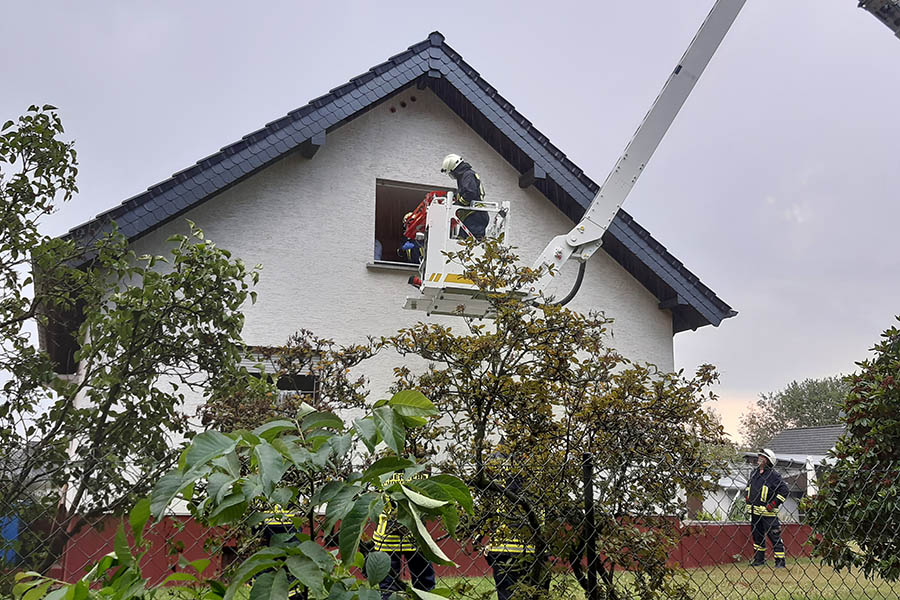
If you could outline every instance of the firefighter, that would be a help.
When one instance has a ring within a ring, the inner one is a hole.
[[[535,571],[535,547],[532,541],[531,526],[524,508],[509,496],[521,497],[525,493],[520,475],[513,472],[504,460],[499,469],[499,478],[503,486],[503,492],[495,504],[496,514],[496,524],[485,550],[485,558],[492,570],[498,600],[508,600],[513,597],[516,587],[520,582],[532,586],[549,589],[549,579],[538,583]]]
[[[766,559],[766,536],[772,542],[776,568],[786,568],[784,544],[781,535],[781,525],[777,515],[778,509],[784,502],[788,493],[787,485],[774,469],[777,459],[775,453],[770,449],[761,449],[757,458],[757,464],[746,488],[745,499],[748,510],[751,514],[751,528],[754,547],[754,558],[750,564],[755,567],[764,566]]]
[[[373,535],[373,550],[387,552],[390,557],[390,569],[388,574],[379,584],[383,600],[387,600],[393,593],[404,589],[401,577],[402,563],[405,559],[410,575],[412,587],[429,592],[435,588],[436,582],[434,566],[418,550],[415,541],[406,528],[396,520],[396,509],[386,495],[384,511],[379,515],[378,525]],[[396,473],[384,482],[385,487],[408,481],[402,473]],[[421,473],[410,479],[425,478]]]
[[[295,534],[299,531],[295,523],[295,519],[299,516],[296,512],[284,509],[281,505],[275,504],[268,512],[268,516],[263,520],[262,527],[262,533],[264,542],[266,546],[273,546],[273,539],[275,535],[284,534]],[[288,596],[289,600],[300,598],[302,593],[302,587],[292,589]],[[269,569],[262,572],[269,572]]]
[[[485,192],[479,176],[474,170],[471,165],[456,154],[449,154],[442,160],[441,172],[446,174],[456,181],[457,185],[456,202],[461,205],[470,207],[484,200]],[[489,220],[488,213],[483,211],[461,211],[457,213],[463,224],[476,239],[483,239]]]

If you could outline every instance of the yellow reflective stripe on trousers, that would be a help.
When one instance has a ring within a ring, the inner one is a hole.
[[[785,552],[775,552],[774,555],[775,558],[785,558]]]
[[[492,543],[486,546],[486,552],[505,553],[516,554],[535,553],[534,545],[511,542],[500,542],[498,543]]]

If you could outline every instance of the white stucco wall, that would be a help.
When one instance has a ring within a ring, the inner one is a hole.
[[[326,143],[310,161],[294,154],[132,244],[137,253],[159,253],[170,234],[186,231],[185,217],[195,221],[208,238],[242,258],[248,265],[263,264],[257,305],[247,307],[244,339],[252,345],[279,345],[301,327],[343,343],[362,340],[366,335],[388,335],[425,317],[425,313],[402,310],[405,297],[416,291],[405,283],[410,272],[367,269],[366,264],[372,261],[374,232],[375,184],[378,178],[445,187],[453,184],[439,172],[440,159],[450,151],[461,154],[479,171],[490,201],[511,201],[510,241],[529,265],[553,236],[568,231],[573,224],[537,190],[518,188],[518,173],[430,91],[409,90],[327,135]],[[570,306],[576,310],[601,309],[614,319],[610,344],[632,360],[651,362],[667,370],[674,369],[671,313],[657,309],[658,300],[601,250],[589,261],[583,288]],[[366,369],[374,395],[383,393],[389,384],[396,356],[378,356]],[[575,270],[571,264],[565,274],[570,282]],[[463,326],[461,321],[444,317],[442,321]],[[559,284],[562,296],[569,287],[568,281]],[[399,108],[399,100],[407,100],[407,108]]]

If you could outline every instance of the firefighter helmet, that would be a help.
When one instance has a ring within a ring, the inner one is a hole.
[[[758,456],[763,456],[769,461],[770,466],[774,466],[777,461],[776,455],[773,450],[766,448],[759,450]]]
[[[463,158],[456,154],[448,154],[443,159],[441,168],[441,172],[449,175],[459,164],[463,162]]]

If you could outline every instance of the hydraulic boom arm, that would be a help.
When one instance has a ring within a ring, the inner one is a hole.
[[[743,6],[746,0],[717,0],[710,12],[618,161],[590,204],[581,220],[568,234],[554,237],[534,263],[534,268],[543,267],[548,270],[529,292],[528,296],[538,296],[553,278],[548,266],[555,271],[572,257],[584,263],[601,245],[601,239],[671,124]],[[573,296],[581,279],[580,275],[576,287],[566,300]]]

